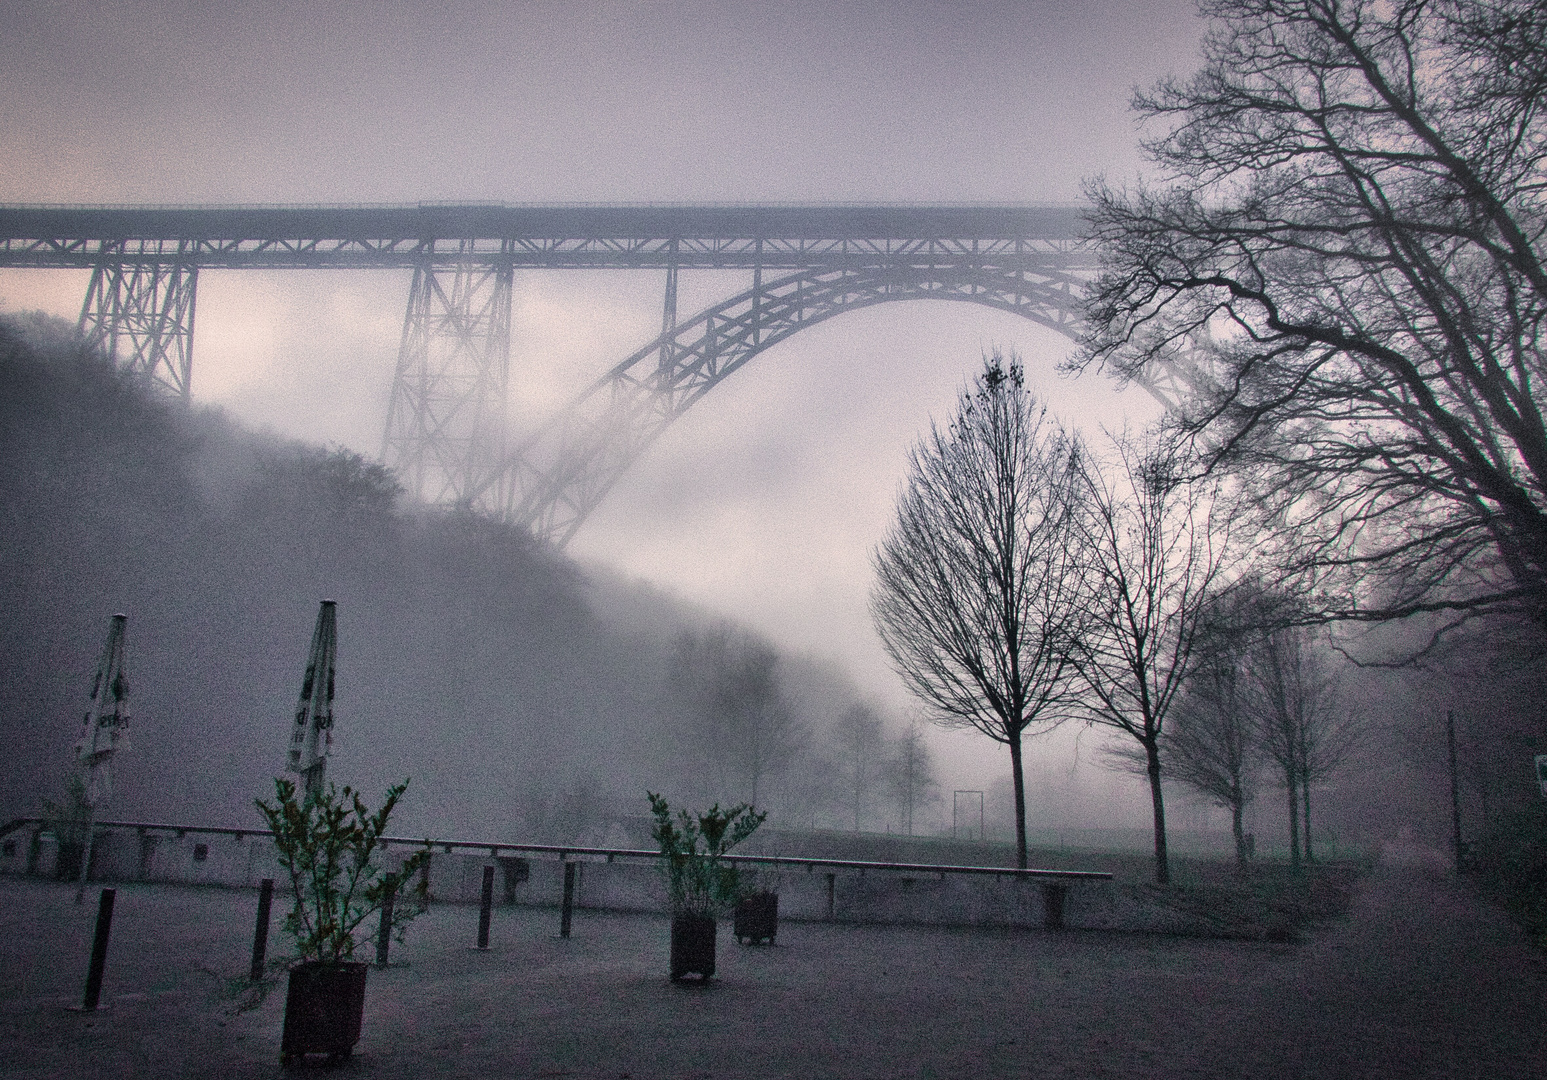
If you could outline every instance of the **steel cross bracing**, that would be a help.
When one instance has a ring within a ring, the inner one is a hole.
[[[511,300],[513,272],[509,264],[489,266],[466,261],[446,270],[429,264],[415,269],[386,422],[382,458],[416,497],[433,502],[468,504],[498,478],[505,454]]]
[[[83,338],[90,346],[102,349],[120,367],[142,377],[187,401],[191,394],[193,332],[198,265],[187,259],[145,262],[107,258],[94,267],[77,326]]]
[[[400,207],[0,207],[0,267],[79,267],[93,270],[81,327],[105,346],[128,342],[127,364],[184,397],[190,392],[194,286],[199,268],[412,268],[414,275],[384,437],[383,456],[419,496],[491,510],[563,545],[632,461],[681,413],[754,356],[799,330],[845,311],[893,300],[935,298],[978,303],[1023,315],[1072,337],[1078,335],[1080,287],[1096,270],[1073,208],[966,206],[420,206]],[[545,426],[504,450],[512,276],[520,269],[665,269],[668,281],[660,336],[602,377]],[[676,281],[681,269],[750,269],[753,288],[680,323],[676,317]],[[1180,362],[1157,367],[1140,384],[1169,407],[1201,375]]]

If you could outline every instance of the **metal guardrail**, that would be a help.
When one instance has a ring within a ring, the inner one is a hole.
[[[1113,873],[1101,871],[1065,870],[832,859],[774,855],[726,855],[727,862],[804,868],[807,872],[842,869],[857,870],[862,876],[869,871],[943,875],[947,874],[986,875],[1049,882],[1112,879]],[[381,839],[387,845],[439,848],[448,854],[458,850],[487,852],[490,858],[526,853],[556,856],[560,861],[597,858],[611,863],[619,858],[649,860],[661,858],[661,852],[648,849],[601,848],[570,845],[548,845],[388,836]],[[189,834],[224,835],[241,839],[249,836],[271,838],[269,830],[146,822],[108,821],[94,822],[94,828]],[[47,819],[34,817],[15,819],[0,828],[0,837],[30,825],[47,827]]]

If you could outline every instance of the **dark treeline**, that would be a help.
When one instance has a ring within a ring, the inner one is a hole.
[[[325,596],[338,601],[340,638],[333,779],[378,793],[404,776],[413,778],[396,826],[406,832],[529,840],[617,842],[616,820],[644,813],[645,787],[692,799],[750,800],[754,795],[790,823],[840,825],[856,804],[828,732],[859,700],[844,678],[806,661],[789,661],[744,631],[711,621],[641,586],[590,578],[525,534],[471,514],[402,505],[393,475],[350,451],[295,444],[244,430],[217,411],[183,408],[141,388],[77,344],[68,325],[37,315],[0,321],[0,673],[0,814],[31,815],[67,789],[90,679],[111,613],[129,615],[130,749],[117,757],[107,818],[256,825],[253,803],[280,768],[317,604]],[[753,659],[753,700],[706,700],[704,641]],[[760,749],[748,724],[749,708],[767,729]],[[867,826],[884,824],[879,804]]]

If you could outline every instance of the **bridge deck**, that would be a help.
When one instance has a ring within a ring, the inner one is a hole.
[[[217,268],[379,268],[470,262],[532,268],[786,268],[853,265],[984,262],[1009,268],[1073,267],[1090,261],[1081,249],[1079,210],[1070,207],[869,205],[418,205],[412,206],[0,206],[0,267],[83,268],[106,262],[147,262]]]

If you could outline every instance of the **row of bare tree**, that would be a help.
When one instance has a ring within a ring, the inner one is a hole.
[[[1053,420],[1026,389],[1019,361],[995,351],[960,400],[950,425],[936,426],[914,450],[896,522],[875,555],[876,583],[871,603],[879,634],[901,678],[943,726],[972,728],[1007,746],[1011,759],[1019,866],[1027,866],[1023,741],[1076,717],[1131,737],[1151,783],[1157,880],[1169,881],[1160,749],[1167,718],[1187,683],[1212,600],[1226,575],[1230,532],[1216,484],[1185,482],[1174,474],[1174,454],[1161,442],[1115,437],[1110,461],[1100,462]]]
[[[832,711],[815,708],[790,686],[777,651],[768,643],[725,622],[680,634],[670,661],[666,687],[682,727],[675,734],[708,797],[729,798],[775,809],[776,818],[791,822],[837,821],[858,831],[873,823],[878,812],[901,833],[913,834],[917,816],[938,801],[938,784],[921,723],[915,720],[894,733],[877,707],[852,699]]]
[[[1103,263],[1088,304],[1088,332],[1070,366],[1150,383],[1163,365],[1189,386],[1158,435],[1113,438],[1104,462],[1047,419],[1023,389],[1017,364],[992,357],[946,429],[935,428],[916,448],[895,525],[877,552],[873,614],[897,669],[941,724],[970,726],[1009,746],[1015,781],[1018,835],[1024,865],[1023,737],[1074,716],[1127,734],[1151,782],[1157,879],[1168,880],[1161,775],[1167,757],[1179,762],[1189,718],[1218,711],[1221,695],[1254,695],[1252,741],[1281,767],[1293,817],[1309,816],[1309,794],[1343,739],[1335,725],[1318,736],[1305,708],[1317,697],[1300,626],[1421,620],[1430,640],[1412,652],[1429,655],[1459,630],[1488,626],[1493,647],[1541,655],[1547,635],[1547,257],[1547,9],[1529,0],[1205,0],[1204,68],[1189,80],[1168,80],[1134,100],[1154,134],[1143,145],[1161,177],[1130,192],[1093,182],[1089,228]],[[1275,597],[1222,656],[1210,620],[1249,594]]]
[[[1162,735],[1159,753],[1166,777],[1187,786],[1230,813],[1238,865],[1244,870],[1251,854],[1244,826],[1245,811],[1265,773],[1273,775],[1287,797],[1291,865],[1314,859],[1312,840],[1312,788],[1329,780],[1355,750],[1364,725],[1341,697],[1336,661],[1317,635],[1266,610],[1269,598],[1245,585],[1214,604],[1195,652],[1193,671]],[[1128,744],[1110,750],[1119,768],[1148,767]]]

